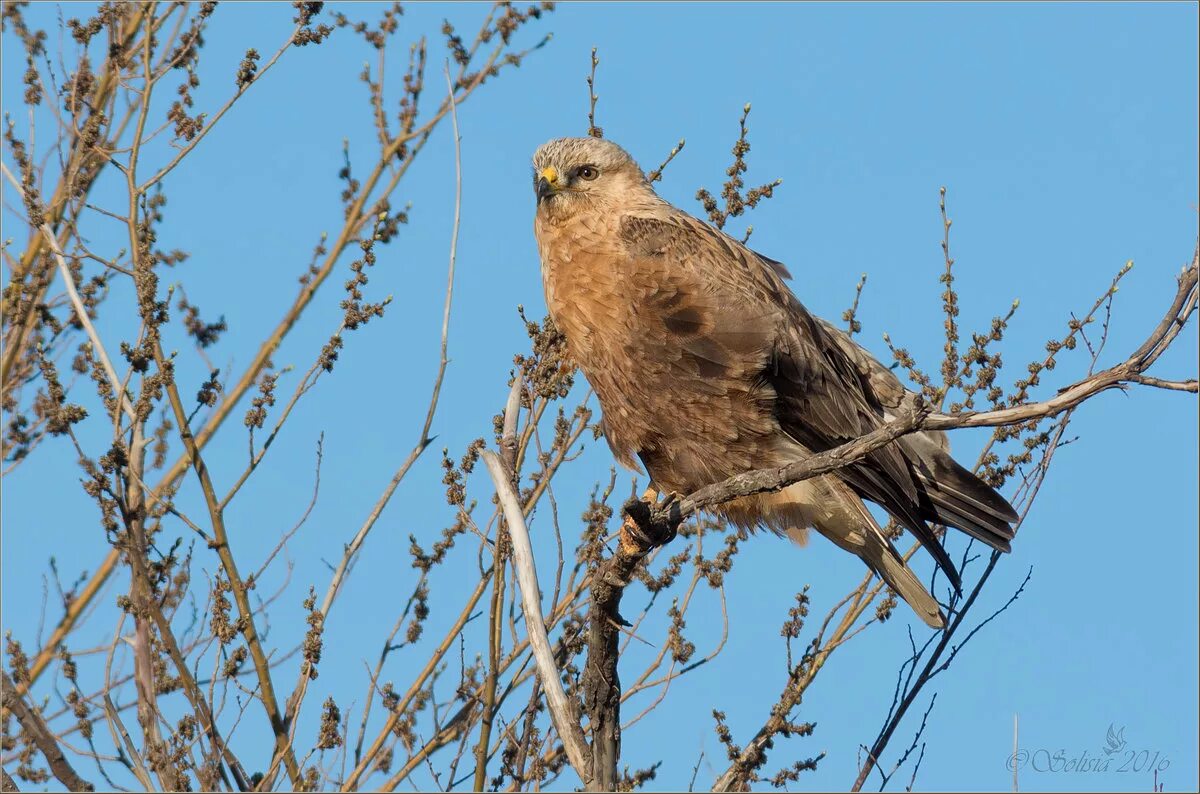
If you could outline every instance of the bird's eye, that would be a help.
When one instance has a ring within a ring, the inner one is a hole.
[[[576,174],[579,178],[589,181],[596,179],[599,175],[599,171],[597,167],[593,165],[583,165],[577,169]]]

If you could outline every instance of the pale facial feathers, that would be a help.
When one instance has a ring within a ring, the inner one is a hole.
[[[617,206],[657,199],[637,164],[629,154],[619,146],[606,140],[587,137],[555,139],[539,147],[533,158],[533,182],[538,201],[539,214],[555,221],[586,211],[593,210],[599,205]]]
[[[562,138],[549,141],[538,148],[533,157],[533,165],[536,173],[552,166],[564,174],[571,168],[590,164],[599,168],[603,172],[625,170],[630,170],[641,177],[641,172],[633,158],[622,148],[616,144],[606,140],[589,137],[580,138]]]

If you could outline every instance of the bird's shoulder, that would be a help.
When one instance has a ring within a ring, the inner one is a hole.
[[[708,276],[748,283],[766,284],[768,273],[780,278],[791,278],[787,269],[779,262],[754,251],[723,232],[682,211],[668,205],[622,215],[617,225],[617,233],[628,255],[633,258],[664,259],[681,266],[689,266],[700,276]]]
[[[686,278],[710,299],[708,309],[716,322],[705,322],[705,328],[737,326],[744,333],[756,330],[762,336],[757,346],[767,354],[763,362],[780,387],[801,399],[815,397],[814,390],[836,398],[838,417],[826,416],[827,431],[860,432],[862,428],[857,415],[868,410],[873,396],[864,393],[865,381],[857,364],[821,320],[809,313],[782,280],[787,271],[780,263],[761,255],[721,231],[679,210],[651,215],[631,213],[623,217],[617,227],[627,255],[641,266],[637,269],[673,279]]]

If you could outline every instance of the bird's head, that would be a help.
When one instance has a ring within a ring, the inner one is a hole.
[[[533,156],[533,179],[539,214],[560,219],[607,204],[616,205],[627,199],[633,191],[650,191],[644,175],[630,155],[618,145],[603,139],[585,137],[554,139],[540,146]]]

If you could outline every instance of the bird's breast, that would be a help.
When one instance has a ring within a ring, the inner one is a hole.
[[[622,344],[637,335],[631,301],[637,300],[623,286],[626,256],[605,240],[612,234],[582,223],[552,225],[540,224],[536,227],[545,296],[549,311],[559,329],[566,336],[572,353],[587,373],[593,360],[615,344]]]
[[[742,309],[734,295],[716,294],[690,261],[669,258],[652,250],[628,251],[614,230],[567,224],[536,226],[547,306],[573,357],[599,398],[606,438],[618,459],[629,466],[639,457],[657,484],[683,493],[738,472],[778,464],[776,453],[778,425],[773,412],[774,393],[759,377],[768,354],[767,338],[758,330],[764,318]]]

